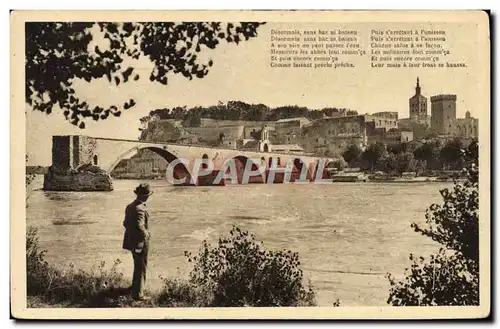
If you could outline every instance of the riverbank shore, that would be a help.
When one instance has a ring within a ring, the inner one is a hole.
[[[208,254],[221,256],[218,258],[207,257],[205,253],[194,256],[185,251],[185,255],[194,266],[188,281],[160,276],[162,287],[158,290],[145,290],[143,298],[136,300],[132,298],[130,281],[124,279],[123,273],[118,269],[121,262],[118,258],[108,270],[103,260],[97,268],[93,267],[89,270],[76,269],[72,264],[66,268],[60,268],[44,260],[44,251],[39,248],[37,230],[31,227],[27,230],[26,249],[27,273],[27,306],[39,308],[50,307],[105,308],[120,307],[199,307],[292,306],[316,306],[315,295],[311,287],[305,288],[302,282],[302,272],[298,267],[298,254],[290,251],[271,251],[259,250],[260,246],[250,233],[235,226],[230,232],[231,238],[220,244]],[[233,255],[234,258],[225,259],[226,255]],[[209,248],[205,241],[202,246]],[[242,244],[250,248],[241,248]]]
[[[370,178],[366,181],[370,182],[374,182],[397,183],[433,183],[454,182],[454,178],[427,177],[424,176],[420,177],[414,177],[410,178],[400,177],[392,177]],[[460,181],[460,179],[456,180]]]
[[[384,175],[377,175],[362,173],[338,173],[340,174],[330,175],[329,179],[333,182],[364,182],[368,183],[372,182],[379,183],[436,183],[453,182],[456,180],[460,181],[465,179],[459,178],[438,177],[432,176],[427,176],[407,177]]]
[[[67,267],[60,267],[45,261],[45,250],[40,249],[38,233],[36,229],[28,227],[26,239],[27,291],[27,306],[36,308],[53,307],[59,308],[64,307],[91,307],[95,308],[124,307],[199,307],[210,306],[212,302],[211,294],[203,287],[196,286],[192,283],[174,278],[162,278],[162,287],[158,290],[146,290],[144,299],[137,301],[133,299],[130,292],[131,282],[125,279],[118,267],[122,262],[117,258],[110,268],[106,268],[106,263],[102,260],[99,265],[88,270],[77,269],[71,264]]]

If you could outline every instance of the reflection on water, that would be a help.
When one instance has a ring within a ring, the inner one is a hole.
[[[319,305],[328,306],[338,298],[343,306],[363,305],[372,306],[384,306],[388,295],[388,280],[384,277],[387,271],[400,276],[409,264],[408,256],[410,252],[425,255],[436,250],[436,246],[430,240],[415,233],[410,227],[410,222],[425,222],[424,211],[432,202],[440,202],[439,189],[452,185],[448,183],[420,184],[337,183],[333,185],[234,185],[225,187],[181,188],[169,186],[161,181],[149,181],[156,193],[148,201],[151,218],[152,244],[149,262],[149,283],[154,289],[161,286],[158,275],[187,277],[191,268],[184,256],[184,251],[197,252],[202,239],[214,244],[222,233],[227,235],[233,224],[253,232],[266,248],[284,248],[299,252],[305,278],[311,282],[316,292]],[[129,253],[121,249],[123,233],[122,221],[125,207],[134,197],[133,190],[139,182],[128,180],[116,180],[114,192],[45,192],[37,189],[30,194],[27,224],[39,228],[41,246],[47,250],[47,259],[62,266],[72,263],[78,268],[90,268],[103,260],[110,264],[117,258],[122,259],[121,269],[129,278],[132,273],[132,262]]]

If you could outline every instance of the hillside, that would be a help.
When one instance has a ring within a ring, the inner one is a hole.
[[[186,107],[165,108],[152,110],[149,115],[142,118],[140,120],[144,127],[152,120],[156,119],[170,120],[182,123],[182,127],[199,127],[201,118],[219,120],[263,121],[278,121],[276,120],[298,117],[304,117],[310,120],[315,120],[327,116],[333,116],[337,113],[342,113],[348,115],[354,115],[358,112],[342,108],[329,107],[321,109],[311,109],[306,107],[294,105],[289,105],[272,108],[262,104],[250,104],[239,101],[230,101],[225,104],[221,102],[216,105],[205,107],[198,106],[190,108]]]

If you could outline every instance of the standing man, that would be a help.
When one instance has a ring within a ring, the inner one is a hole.
[[[125,230],[123,244],[123,248],[132,252],[134,266],[133,279],[131,289],[132,297],[137,300],[143,299],[143,290],[146,278],[147,260],[149,246],[150,234],[148,230],[148,221],[149,215],[146,206],[146,202],[152,193],[149,184],[141,184],[133,191],[137,196],[135,200],[126,207],[125,214],[125,219],[123,223]]]

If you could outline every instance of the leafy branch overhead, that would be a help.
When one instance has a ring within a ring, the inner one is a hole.
[[[168,73],[180,74],[189,80],[205,77],[213,64],[212,59],[205,63],[198,60],[198,53],[205,49],[215,49],[221,42],[238,43],[257,36],[257,29],[262,23],[250,22],[234,23],[206,22],[149,22],[119,23],[101,22],[97,23],[37,22],[26,23],[26,102],[35,109],[50,114],[55,109],[60,108],[67,120],[81,128],[85,128],[84,118],[105,119],[111,115],[120,116],[121,112],[135,106],[134,98],[106,108],[97,105],[93,106],[78,96],[73,86],[74,79],[82,79],[88,82],[97,79],[106,77],[110,83],[117,85],[139,80],[140,76],[133,67],[124,67],[124,58],[138,59],[142,57],[148,58],[154,65],[149,77],[149,81],[168,84]],[[94,43],[95,34],[92,30],[97,27],[108,45],[104,48]]]

